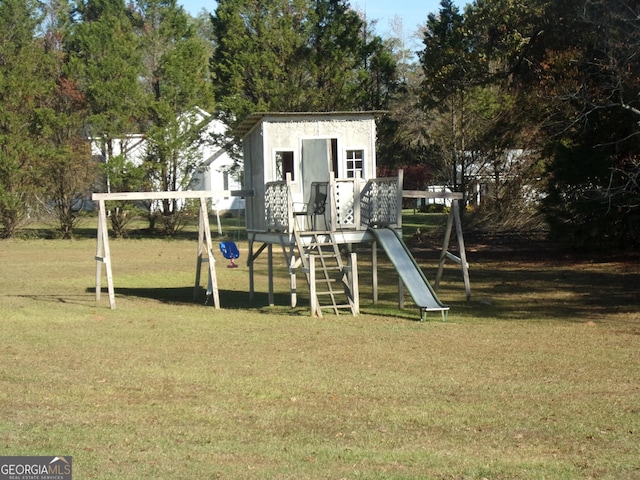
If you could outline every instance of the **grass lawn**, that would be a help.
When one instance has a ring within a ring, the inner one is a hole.
[[[459,269],[450,263],[444,274],[439,297],[451,306],[447,323],[434,314],[424,323],[408,297],[406,310],[397,310],[397,276],[381,252],[380,304],[372,305],[367,250],[359,252],[362,314],[311,318],[303,278],[299,278],[299,307],[290,309],[284,263],[279,257],[276,306],[267,306],[266,257],[258,259],[255,302],[248,303],[247,244],[239,239],[241,268],[229,269],[218,251],[217,272],[222,308],[204,307],[204,292],[192,303],[196,250],[195,234],[176,240],[137,238],[111,241],[117,308],[110,311],[107,296],[95,302],[95,225],[89,224],[87,238],[70,241],[36,239],[0,241],[0,455],[72,455],[75,479],[546,479],[640,479],[640,264],[636,258],[589,258],[563,253],[541,244],[499,244],[479,238],[467,241],[473,299],[467,303]],[[427,239],[415,244],[408,240],[430,279],[434,277],[439,246]],[[413,216],[406,221],[409,235],[421,217]]]

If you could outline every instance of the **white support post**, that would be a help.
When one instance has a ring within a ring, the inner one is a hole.
[[[403,190],[403,170],[399,168],[397,178],[397,199],[396,197],[397,215],[396,222],[397,228],[402,229],[402,212]]]
[[[454,220],[456,227],[456,235],[458,240],[458,244],[460,255],[460,262],[462,269],[466,295],[466,300],[469,301],[471,296],[471,291],[467,260],[466,257],[466,253],[462,231],[462,227],[460,214],[459,210],[458,201],[454,202],[455,216]]]
[[[353,180],[353,207],[354,221],[355,229],[360,230],[364,228],[361,224],[361,174],[358,170]]]
[[[105,200],[99,199],[99,213],[98,222],[96,260],[96,301],[99,301],[101,296],[101,282],[102,270],[101,263],[105,265],[110,306],[112,310],[116,308],[115,297],[111,264],[111,259],[108,234],[108,230],[106,214]]]
[[[310,301],[311,317],[322,317],[322,312],[318,307],[316,285],[315,259],[315,255],[309,255],[309,289]]]
[[[221,222],[219,209],[216,205],[216,217],[217,221],[218,235],[222,236],[223,232],[221,224]]]
[[[453,222],[456,210],[457,209],[453,206],[458,202],[453,199],[451,208],[448,216],[443,243],[442,251],[439,260],[438,267],[434,284],[434,289],[437,293],[440,281],[442,276],[444,264],[448,251],[449,244],[453,226]]]
[[[254,256],[253,249],[255,234],[251,232],[248,237],[248,256],[249,280],[249,302],[253,301],[254,297],[255,284],[254,275]]]
[[[213,255],[212,241],[205,197],[200,197],[200,230],[204,231],[208,261],[209,277],[207,294],[213,295],[212,296],[216,310],[220,308],[219,292],[215,268],[215,259]],[[199,231],[199,236],[202,234]],[[199,260],[204,261],[204,258]]]
[[[204,231],[203,220],[201,212],[199,212],[198,242],[197,248],[196,269],[196,273],[194,289],[193,300],[196,302],[199,291],[201,276],[203,258],[204,244]],[[208,287],[209,290],[209,284]]]
[[[377,243],[374,239],[371,244],[372,269],[372,293],[373,303],[375,306],[378,302],[378,273],[377,250]]]
[[[268,300],[269,306],[275,306],[274,291],[274,280],[273,257],[273,247],[271,243],[267,247],[268,274]]]
[[[353,251],[350,256],[351,289],[353,305],[354,306],[353,310],[356,315],[360,313],[359,306],[359,288],[358,277],[357,258],[357,254]]]

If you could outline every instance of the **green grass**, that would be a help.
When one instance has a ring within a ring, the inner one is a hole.
[[[386,262],[381,266],[381,304],[371,304],[366,251],[359,252],[363,315],[310,317],[305,289],[301,286],[299,307],[290,309],[284,265],[278,265],[276,307],[266,305],[266,259],[257,261],[256,300],[249,304],[247,268],[225,269],[226,261],[218,255],[217,272],[223,309],[202,306],[204,294],[192,303],[196,242],[187,235],[181,240],[134,239],[111,241],[118,308],[110,311],[106,294],[99,303],[94,302],[95,240],[90,238],[73,241],[19,240],[0,242],[0,455],[72,455],[77,479],[341,479],[640,479],[640,302],[636,295],[640,272],[637,262],[595,261],[557,255],[526,256],[520,251],[490,252],[480,245],[469,245],[473,301],[466,302],[459,269],[447,267],[439,296],[452,307],[447,323],[435,315],[422,324],[416,309],[397,310],[397,277]],[[432,278],[438,251],[424,245],[417,253]],[[242,260],[246,260],[246,242],[240,241]]]

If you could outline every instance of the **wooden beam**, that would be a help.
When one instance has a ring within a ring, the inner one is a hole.
[[[108,201],[125,201],[148,200],[175,199],[188,199],[215,198],[235,196],[248,196],[252,191],[245,190],[238,191],[242,195],[234,195],[235,191],[228,190],[206,191],[196,191],[189,190],[185,191],[172,191],[150,192],[127,192],[105,193],[92,193],[92,200],[97,201],[103,200]]]

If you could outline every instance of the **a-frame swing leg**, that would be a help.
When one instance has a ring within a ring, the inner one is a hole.
[[[101,264],[105,265],[107,279],[110,308],[115,310],[115,297],[111,264],[107,222],[106,215],[105,200],[99,200],[98,225],[97,237],[96,266],[96,286],[95,291],[96,297],[96,301],[99,301],[101,296],[101,281],[102,271]]]
[[[442,275],[445,261],[448,258],[461,265],[466,295],[466,299],[470,300],[471,293],[468,266],[462,231],[462,227],[460,215],[459,205],[457,200],[453,200],[450,212],[448,217],[442,251],[440,257],[434,287],[437,292]],[[460,258],[448,251],[452,230],[455,222],[456,233],[460,255]]]
[[[203,196],[200,200],[198,243],[196,274],[194,293],[194,301],[196,298],[199,290],[202,262],[208,262],[209,274],[207,292],[207,296],[211,295],[216,309],[220,308],[219,292],[217,283],[217,279],[215,269],[215,259],[213,255],[211,234],[206,203],[206,200]],[[206,247],[206,259],[203,255]]]

